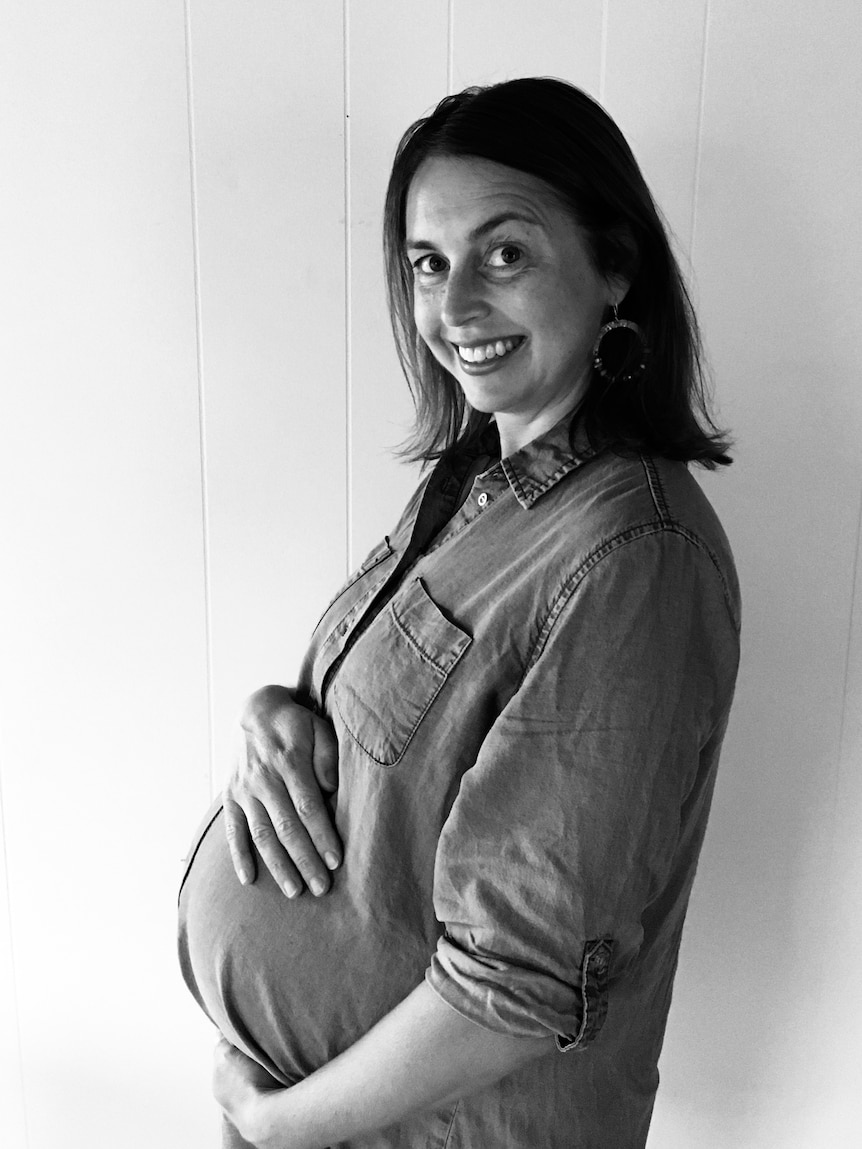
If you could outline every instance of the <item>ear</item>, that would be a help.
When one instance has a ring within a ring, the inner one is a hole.
[[[628,226],[623,225],[609,231],[603,238],[604,254],[605,279],[608,285],[609,297],[609,305],[620,306],[628,292],[636,273],[639,260],[639,254],[636,242]]]
[[[617,308],[621,306],[630,288],[631,282],[629,278],[621,274],[607,275],[606,280],[608,287],[608,306]]]

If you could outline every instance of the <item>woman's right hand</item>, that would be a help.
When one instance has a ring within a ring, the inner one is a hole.
[[[288,687],[269,685],[253,693],[246,702],[240,720],[241,731],[232,773],[224,792],[225,827],[233,864],[241,883],[252,883],[256,876],[255,850],[287,897],[297,896],[306,884],[316,896],[328,891],[331,871],[341,863],[342,847],[324,802],[322,791],[331,792],[337,788],[337,742],[330,722],[295,702]]]

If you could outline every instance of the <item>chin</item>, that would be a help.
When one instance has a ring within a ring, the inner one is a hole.
[[[481,413],[494,415],[496,412],[496,406],[488,400],[482,400],[480,397],[472,398],[465,392],[465,398],[468,405],[472,410]]]

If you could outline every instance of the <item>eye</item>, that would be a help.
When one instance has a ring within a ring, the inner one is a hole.
[[[430,254],[421,257],[413,262],[413,266],[414,272],[424,275],[434,275],[438,274],[444,270],[447,262],[437,254]]]
[[[495,248],[489,261],[490,266],[499,268],[516,266],[522,259],[523,254],[520,248],[514,244],[508,243]]]

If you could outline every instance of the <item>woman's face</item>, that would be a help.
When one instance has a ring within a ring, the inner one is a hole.
[[[582,232],[542,180],[494,162],[470,157],[434,157],[422,162],[410,186],[406,206],[406,249],[414,273],[414,316],[419,333],[439,363],[456,378],[472,408],[496,414],[502,437],[506,428],[517,429],[518,447],[550,427],[580,400],[589,381],[591,351],[607,307],[620,301],[627,287],[622,279],[608,280],[593,267]]]

